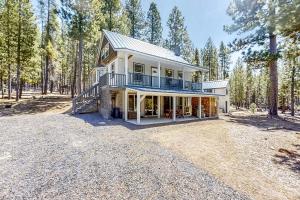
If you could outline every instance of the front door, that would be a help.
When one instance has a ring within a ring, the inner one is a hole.
[[[152,87],[159,87],[159,86],[158,80],[159,82],[158,78],[158,74],[159,76],[158,72],[158,68],[154,67],[152,67],[151,70],[151,79]]]

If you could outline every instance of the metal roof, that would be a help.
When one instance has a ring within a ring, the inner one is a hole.
[[[179,90],[172,90],[160,89],[148,88],[140,87],[130,86],[126,88],[128,88],[135,91],[147,92],[154,93],[162,93],[177,94],[194,95],[198,95],[215,96],[224,96],[226,95],[212,93],[197,91]]]
[[[215,89],[222,88],[226,88],[228,84],[228,80],[220,80],[216,81],[212,81],[204,82],[202,84],[203,89]]]
[[[180,56],[176,56],[174,52],[168,49],[155,45],[146,42],[117,33],[106,30],[103,30],[104,34],[111,44],[115,51],[116,50],[127,50],[136,52],[148,55],[153,56],[170,61],[177,62],[177,63],[187,65],[194,68],[201,70],[207,70],[207,69],[190,64],[184,59]]]

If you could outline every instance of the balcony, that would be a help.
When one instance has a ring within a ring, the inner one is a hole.
[[[166,77],[160,77],[160,83],[159,82],[159,77],[141,74],[128,73],[128,83],[126,84],[126,74],[107,73],[106,74],[100,77],[99,80],[99,85],[102,86],[121,87],[132,86],[137,87],[152,88],[170,90],[180,90],[197,91],[201,91],[202,89],[202,83],[195,83],[191,81],[184,81],[181,79],[177,79]]]

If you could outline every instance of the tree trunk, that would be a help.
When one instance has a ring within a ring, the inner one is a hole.
[[[45,81],[44,79],[44,89],[43,94],[47,94],[48,89],[49,73],[49,61],[50,59],[48,53],[46,55],[46,59],[44,77]],[[50,0],[48,0],[47,15],[47,23],[46,36],[46,40],[45,45],[48,45],[50,32],[49,28],[50,18]]]
[[[19,101],[20,91],[20,76],[21,70],[20,72],[21,64],[21,0],[19,0],[18,3],[18,31],[17,48],[17,74],[16,95],[16,101]]]
[[[77,69],[77,57],[78,45],[76,45],[75,55],[75,59],[73,60],[75,60],[74,65],[74,74],[71,87],[71,97],[74,98],[76,89],[76,85]]]
[[[18,97],[19,95],[19,99],[21,99],[22,98],[23,90],[25,83],[25,82],[22,78],[20,81],[20,86],[19,93]]]
[[[295,76],[296,70],[295,65],[292,65],[292,69],[291,80],[291,116],[294,116],[295,112],[294,106],[295,104],[295,94],[294,96],[295,92],[294,90],[295,86]]]
[[[269,115],[272,116],[278,116],[277,108],[278,94],[278,81],[277,62],[277,57],[276,59],[277,53],[277,48],[276,35],[275,35],[272,33],[271,32],[269,37],[270,41],[270,53],[272,58],[271,59],[269,63],[269,70],[270,86],[269,95],[270,93],[269,99],[270,97],[269,106]]]
[[[78,60],[78,66],[76,81],[76,86],[77,94],[78,96],[81,92],[82,86],[81,82],[82,84],[82,65],[83,49],[83,37],[81,27],[80,29],[79,43]]]
[[[4,87],[3,80],[3,74],[1,73],[0,81],[1,87],[1,92],[2,100],[4,97],[4,90],[3,85]]]

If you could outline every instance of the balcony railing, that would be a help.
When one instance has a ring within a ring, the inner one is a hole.
[[[136,86],[141,87],[154,88],[172,90],[180,90],[201,91],[202,89],[202,83],[195,83],[191,81],[184,81],[180,79],[176,79],[167,77],[161,77],[160,80],[160,85],[159,83],[159,79],[157,76],[153,76],[141,74],[133,73],[128,73],[128,86]],[[100,77],[99,80],[99,85],[104,86],[121,87],[125,87],[126,85],[126,78],[125,74],[107,73],[106,74]]]

